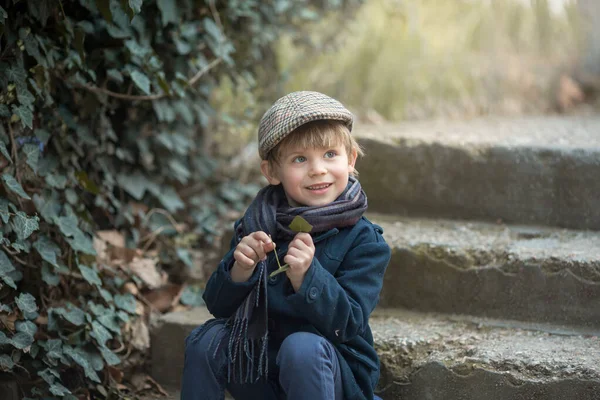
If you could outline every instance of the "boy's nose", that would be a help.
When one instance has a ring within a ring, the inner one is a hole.
[[[323,163],[319,162],[312,162],[309,171],[309,175],[313,176],[325,174],[327,171]]]

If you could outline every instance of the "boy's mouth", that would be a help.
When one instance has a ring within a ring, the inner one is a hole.
[[[331,186],[333,184],[329,183],[322,183],[324,184],[319,184],[306,187],[310,190],[312,190],[316,191],[325,189]]]

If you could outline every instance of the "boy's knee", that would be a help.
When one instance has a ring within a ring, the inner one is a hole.
[[[208,328],[207,328],[202,325],[194,329],[185,339],[185,357],[192,357],[197,359],[200,357],[204,358],[208,355],[212,355],[222,333],[221,332],[223,325],[217,324]]]
[[[288,336],[283,342],[277,356],[277,363],[281,368],[285,368],[285,365],[297,367],[314,364],[318,360],[331,357],[329,345],[325,339],[312,333],[306,332],[297,332]]]

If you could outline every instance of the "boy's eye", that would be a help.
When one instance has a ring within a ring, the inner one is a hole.
[[[300,163],[306,161],[306,158],[303,156],[298,156],[294,158],[292,162],[296,163]]]
[[[334,151],[329,151],[325,153],[325,158],[332,158],[336,156],[336,152]]]

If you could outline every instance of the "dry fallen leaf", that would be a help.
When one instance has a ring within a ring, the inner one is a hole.
[[[131,328],[131,345],[135,348],[143,351],[147,350],[150,346],[150,338],[148,326],[142,318],[138,318],[132,323]]]
[[[135,258],[124,268],[127,268],[142,280],[147,287],[154,289],[163,286],[163,278],[156,266],[158,260],[147,258]]]
[[[160,288],[152,290],[144,294],[144,296],[146,299],[152,306],[154,308],[161,312],[165,312],[171,308],[173,300],[179,293],[181,289],[181,285],[172,284],[168,284]]]
[[[96,232],[97,236],[105,242],[110,244],[116,247],[125,247],[125,239],[123,235],[115,230],[105,230]]]

